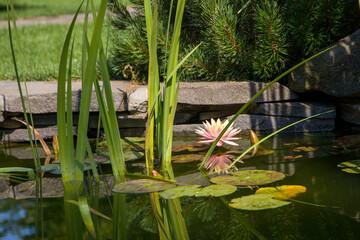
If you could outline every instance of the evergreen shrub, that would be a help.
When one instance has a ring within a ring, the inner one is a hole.
[[[180,57],[185,55],[201,42],[201,46],[192,55],[179,71],[179,77],[181,81],[201,80],[214,81],[269,80],[302,60],[351,33],[359,27],[359,9],[357,0],[228,0],[187,0],[182,28],[180,51]],[[113,48],[111,52],[111,69],[113,78],[122,79],[131,79],[137,82],[146,82],[148,69],[148,53],[145,18],[143,12],[143,1],[135,0],[112,0],[109,10],[111,18]],[[168,24],[167,17],[170,13],[171,0],[157,0],[159,11],[158,23],[159,27],[158,43],[160,47],[159,54],[159,67],[166,63],[165,54],[170,48],[169,41],[165,38]],[[162,67],[159,72],[163,73]]]

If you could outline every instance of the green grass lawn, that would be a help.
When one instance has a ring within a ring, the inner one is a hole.
[[[65,14],[70,14],[75,13],[78,7],[82,0],[15,0],[14,5],[15,13],[17,18],[28,18],[40,16],[57,16]],[[0,20],[7,20],[7,15],[6,0],[2,0],[0,3]],[[100,2],[99,0],[95,0],[94,3],[97,8]]]
[[[16,46],[16,55],[19,69],[21,70],[21,74],[25,75],[26,79],[30,81],[41,80],[52,80],[57,78],[58,73],[59,61],[63,44],[69,25],[38,25],[23,27],[17,29],[18,33],[20,46]],[[8,29],[0,29],[0,80],[15,79],[14,69],[12,61],[11,52],[9,42]],[[76,78],[80,76],[80,73],[82,31],[83,24],[76,24],[75,30],[76,34],[73,57],[73,77]],[[92,22],[90,25],[93,26]]]

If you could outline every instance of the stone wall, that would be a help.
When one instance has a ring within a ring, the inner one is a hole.
[[[229,119],[234,114],[255,94],[264,87],[264,83],[247,81],[245,82],[186,82],[180,83],[180,88],[174,129],[175,135],[194,135],[194,130],[197,126],[201,126],[202,121],[214,118]],[[335,106],[330,103],[314,102],[302,102],[297,94],[277,82],[262,94],[234,123],[235,127],[241,128],[244,134],[251,129],[260,132],[272,132],[301,119],[312,115],[331,110],[335,110]],[[119,126],[122,136],[140,136],[144,134],[146,120],[147,102],[147,87],[142,85],[136,85],[123,81],[111,81],[115,106],[117,113]],[[57,134],[56,122],[57,102],[57,82],[27,82],[29,99],[35,127],[44,139],[48,139]],[[22,107],[16,81],[0,81],[0,142],[17,142],[28,141],[27,129],[22,124],[12,119],[16,117],[23,120]],[[335,119],[336,113],[332,112],[304,122],[286,130],[288,132],[300,132],[333,131],[335,127]],[[78,114],[80,106],[81,90],[80,82],[74,82],[72,86],[72,107],[74,114],[74,133],[76,133]],[[94,91],[92,95],[89,122],[89,135],[94,137],[98,124],[98,107]]]

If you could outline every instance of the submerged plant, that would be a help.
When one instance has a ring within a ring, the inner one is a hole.
[[[204,129],[200,127],[199,128],[195,130],[195,132],[203,137],[198,143],[211,143],[215,142],[215,141],[218,136],[227,125],[229,122],[227,119],[223,124],[219,118],[215,123],[215,119],[211,119],[211,124],[207,121],[203,122],[205,129]],[[232,141],[238,140],[242,139],[234,136],[238,134],[241,130],[236,128],[232,128],[232,123],[217,143],[216,146],[220,147],[224,143],[235,146],[238,146],[238,144]]]

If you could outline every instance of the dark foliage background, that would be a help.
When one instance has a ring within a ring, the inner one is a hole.
[[[202,41],[202,44],[180,70],[179,77],[181,81],[201,80],[214,81],[269,80],[298,62],[355,31],[359,26],[359,8],[357,0],[222,0],[187,0],[181,36],[180,57],[184,56]],[[145,21],[143,14],[143,1],[135,0],[112,0],[109,10],[111,18],[113,48],[111,52],[111,67],[112,77],[118,79],[131,79],[137,82],[146,82],[148,65],[148,52]],[[158,0],[159,8],[159,23],[160,29],[158,38],[159,48],[159,63],[162,67],[166,61],[166,53],[169,49],[166,33],[170,11],[170,0]]]

